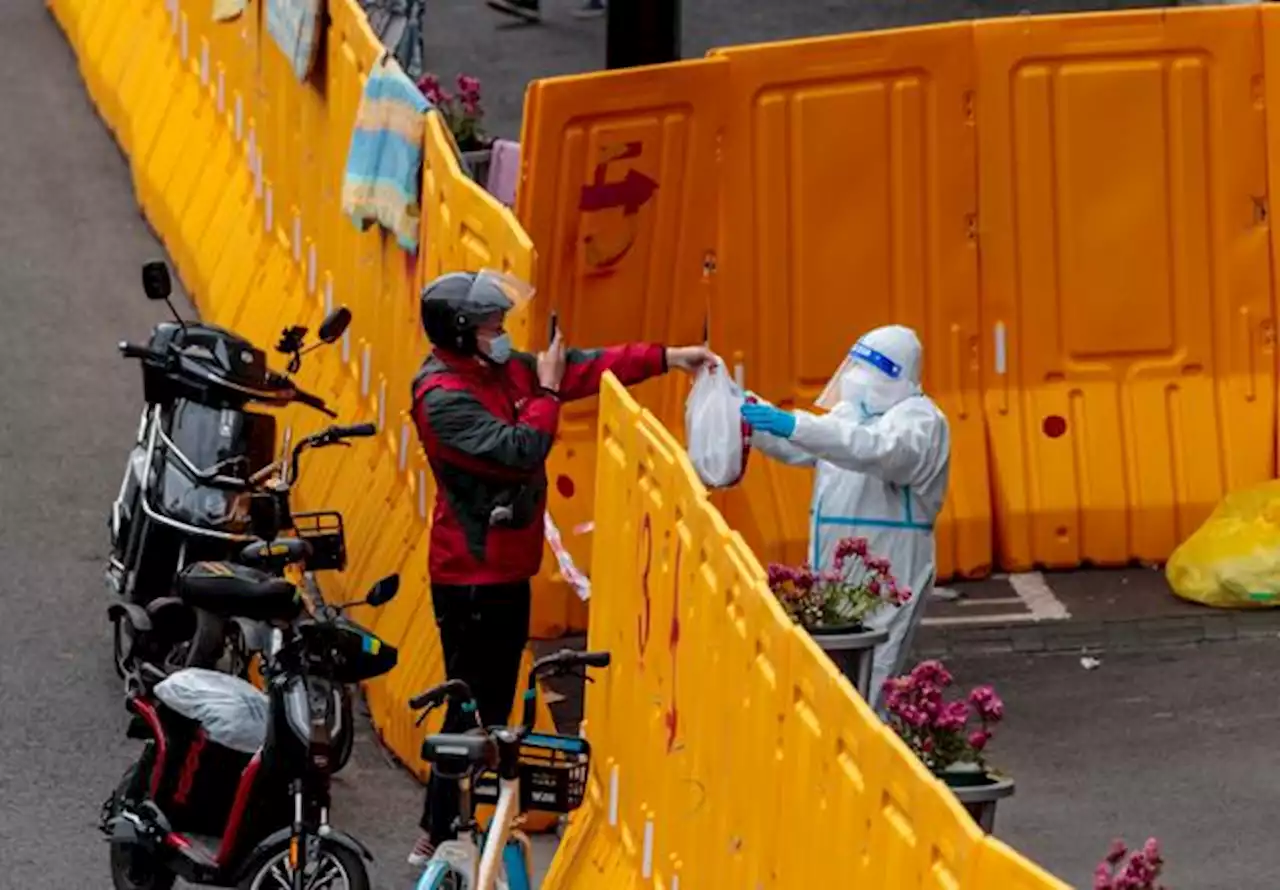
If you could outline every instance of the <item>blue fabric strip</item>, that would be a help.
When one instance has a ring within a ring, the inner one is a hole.
[[[827,525],[857,527],[857,526],[887,528],[897,528],[927,531],[933,530],[933,524],[893,520],[876,519],[860,517],[850,517],[816,516],[817,525]]]
[[[850,353],[853,358],[863,361],[877,368],[887,376],[895,380],[900,377],[902,370],[901,366],[885,355],[859,341],[853,348]]]

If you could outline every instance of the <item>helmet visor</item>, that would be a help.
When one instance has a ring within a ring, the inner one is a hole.
[[[511,274],[491,269],[482,269],[476,275],[467,299],[469,307],[482,312],[488,310],[504,313],[519,309],[531,300],[536,290],[533,286]]]

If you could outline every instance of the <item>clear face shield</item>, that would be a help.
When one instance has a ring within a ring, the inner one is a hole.
[[[850,351],[815,402],[817,406],[829,411],[834,409],[840,402],[845,401],[848,393],[859,390],[873,392],[878,389],[888,389],[895,390],[909,386],[909,381],[905,380],[903,367],[884,354],[859,341]]]
[[[508,313],[520,310],[531,300],[537,290],[532,285],[511,274],[491,269],[481,269],[476,275],[467,298],[467,303],[483,310],[487,308]]]

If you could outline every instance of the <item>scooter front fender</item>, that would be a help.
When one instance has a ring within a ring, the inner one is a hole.
[[[149,633],[153,628],[150,616],[147,610],[135,604],[121,601],[112,604],[107,610],[109,621],[114,622],[122,620],[126,621],[135,632]]]

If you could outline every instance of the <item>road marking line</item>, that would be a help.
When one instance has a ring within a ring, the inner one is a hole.
[[[1015,593],[1024,601],[1031,612],[1039,620],[1068,620],[1071,616],[1064,604],[1056,597],[1040,572],[1010,574],[1008,581]]]
[[[1010,574],[1007,579],[1016,597],[979,600],[961,600],[960,605],[973,606],[988,604],[1010,605],[1016,603],[1024,604],[1028,610],[1024,613],[971,615],[942,617],[926,617],[922,622],[923,626],[933,627],[1017,623],[1032,623],[1069,620],[1071,616],[1063,603],[1056,597],[1040,572]]]
[[[969,607],[993,605],[1025,605],[1024,601],[1020,596],[979,599],[960,599],[956,604],[962,607]]]
[[[1036,623],[1043,620],[1032,614],[1024,612],[1022,613],[975,615],[925,618],[921,625],[930,627],[960,625],[994,625],[1010,623]]]

